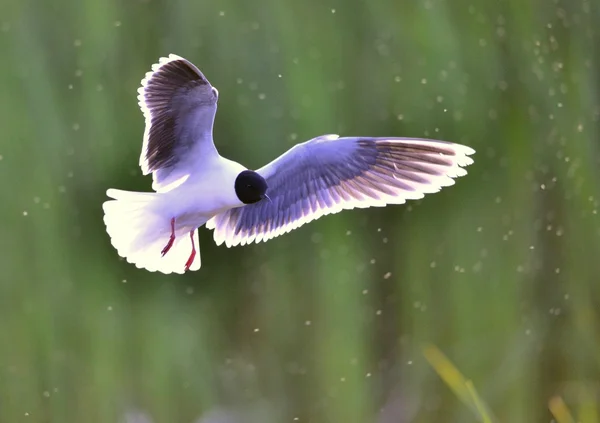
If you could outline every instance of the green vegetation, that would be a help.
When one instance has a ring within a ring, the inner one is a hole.
[[[209,414],[224,409],[237,411],[249,422],[507,422],[598,422],[600,367],[600,209],[599,138],[600,5],[598,1],[443,0],[221,1],[5,0],[0,4],[0,188],[3,200],[0,215],[0,422],[120,422],[127,411],[141,410],[157,422],[226,422]],[[214,137],[222,154],[255,169],[298,142],[323,134],[429,137],[464,143],[476,149],[475,162],[455,186],[403,206],[351,211],[321,219],[268,243],[233,249],[215,246],[210,231],[200,229],[203,269],[183,276],[167,276],[141,271],[119,259],[104,231],[101,206],[107,187],[149,191],[150,183],[137,166],[144,124],[135,96],[140,81],[152,63],[172,52],[194,61],[221,93]]]

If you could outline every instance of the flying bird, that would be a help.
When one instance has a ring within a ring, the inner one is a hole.
[[[200,269],[201,263],[197,229],[203,225],[214,231],[214,239],[218,246],[225,243],[228,247],[266,241],[286,233],[320,217],[347,209],[401,204],[408,200],[419,199],[454,183],[454,179],[466,174],[464,167],[472,163],[473,148],[454,143],[417,138],[343,137],[336,135],[323,135],[296,145],[270,163],[255,171],[219,155],[213,140],[213,126],[219,94],[197,67],[184,58],[172,54],[159,60],[145,76],[138,91],[138,101],[145,118],[145,131],[139,164],[144,175],[152,173],[154,192],[137,192],[109,189],[106,194],[112,199],[103,204],[104,220],[108,234],[119,255],[138,267],[167,274]]]

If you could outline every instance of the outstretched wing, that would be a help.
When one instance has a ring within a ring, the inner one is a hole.
[[[361,208],[403,203],[409,199],[420,199],[426,194],[439,191],[442,187],[452,185],[455,178],[466,174],[464,167],[474,162],[469,156],[474,153],[473,149],[459,144],[425,139],[351,137],[340,138],[335,135],[325,135],[295,146],[277,159],[257,171],[266,179],[268,186],[267,194],[271,201],[265,200],[221,213],[207,222],[206,227],[214,230],[214,241],[219,245],[224,242],[228,246],[265,241],[288,232],[324,215],[339,212],[344,209]]]
[[[166,191],[186,179],[196,166],[201,166],[202,160],[209,160],[217,156],[212,136],[213,124],[217,108],[218,92],[209,82],[197,67],[184,58],[172,54],[165,58],[161,58],[145,76],[138,91],[139,105],[145,117],[146,123],[142,150],[139,163],[144,175],[153,172],[153,188],[157,191]]]

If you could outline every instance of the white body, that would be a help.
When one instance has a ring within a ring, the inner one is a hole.
[[[237,175],[246,168],[237,163],[219,156],[208,159],[206,165],[169,191],[153,193],[141,193],[110,189],[106,194],[115,200],[104,202],[105,222],[112,244],[121,256],[139,268],[166,273],[184,273],[185,269],[184,264],[190,255],[191,246],[190,232],[194,231],[194,240],[197,253],[189,270],[198,270],[201,265],[201,258],[198,237],[196,229],[204,225],[208,220],[226,210],[244,205],[235,194],[234,185]],[[175,240],[170,250],[163,257],[161,252],[171,237],[171,218],[175,218]],[[202,201],[209,198],[210,202]]]

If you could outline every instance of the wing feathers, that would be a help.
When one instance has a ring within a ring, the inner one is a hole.
[[[153,173],[154,181],[153,187],[157,190],[166,190],[167,186],[185,177],[193,170],[193,166],[180,169],[187,157],[196,153],[204,154],[214,148],[212,141],[212,127],[215,114],[218,94],[199,69],[187,60],[175,55],[169,55],[169,57],[160,59],[145,76],[138,91],[138,101],[146,122],[143,145],[139,161],[143,174]],[[197,148],[200,143],[208,144],[201,148]]]
[[[454,184],[454,178],[465,175],[467,171],[462,168],[474,162],[469,156],[475,152],[471,148],[457,144],[431,140],[395,138],[336,138],[327,135],[296,146],[270,164],[258,170],[267,180],[271,202],[265,201],[222,213],[209,221],[206,226],[215,230],[214,237],[217,244],[224,243],[229,246],[265,241],[288,232],[322,216],[348,209],[400,204],[410,199],[421,199],[425,194],[437,192],[443,187]]]

